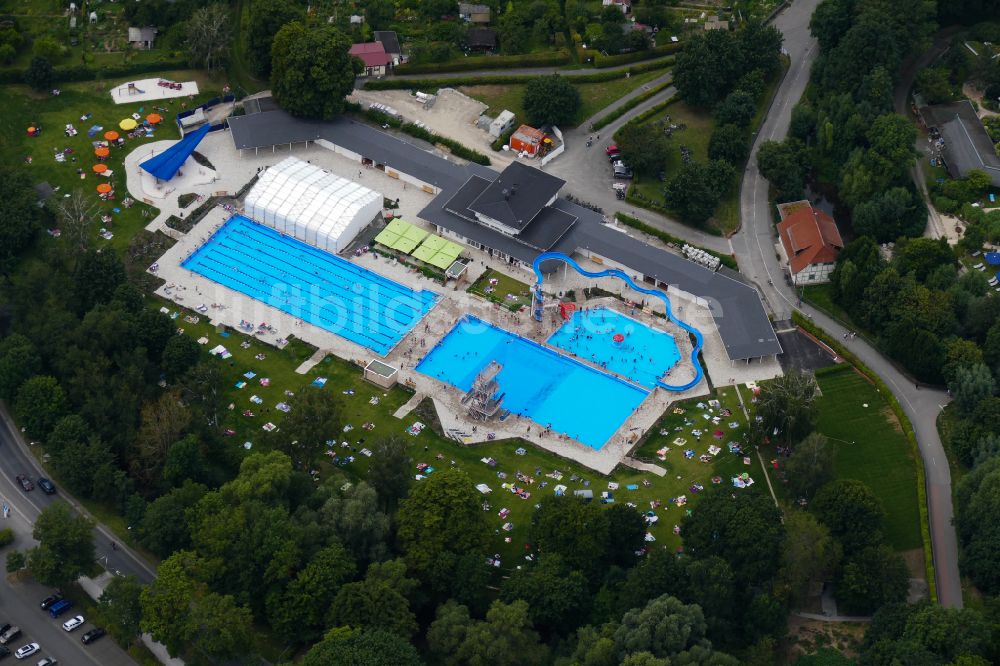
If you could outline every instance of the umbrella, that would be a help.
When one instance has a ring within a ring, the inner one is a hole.
[[[125,131],[129,131],[133,129],[137,126],[137,122],[131,118],[124,118],[119,124],[120,128]]]
[[[616,333],[613,337],[613,341],[616,343],[622,343],[625,339],[624,335],[620,333]]]
[[[104,133],[104,138],[108,141],[116,141],[119,137],[119,133],[115,131],[109,131]]]
[[[112,191],[112,186],[107,183],[100,183],[96,188],[97,192],[102,194],[106,194]]]
[[[108,166],[102,163],[98,163],[100,164],[96,164],[91,168],[94,172],[99,174],[108,171]]]
[[[100,158],[107,157],[110,153],[109,148],[101,146],[95,149],[95,155]]]
[[[154,125],[159,123],[162,121],[162,117],[159,114],[153,113],[146,116],[146,121]]]

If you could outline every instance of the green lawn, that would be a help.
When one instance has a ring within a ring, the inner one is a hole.
[[[835,466],[838,477],[858,479],[866,483],[881,500],[886,512],[885,529],[887,540],[895,549],[903,551],[922,547],[916,481],[916,463],[911,450],[890,407],[875,388],[849,366],[844,366],[832,372],[822,373],[817,377],[822,394],[818,402],[819,417],[817,430],[829,438],[837,452]]]
[[[620,98],[639,87],[665,74],[666,70],[655,70],[625,78],[623,73],[622,78],[596,83],[584,83],[575,85],[581,96],[581,106],[576,115],[572,125],[577,126]],[[519,122],[527,122],[522,103],[526,84],[513,84],[511,85],[487,85],[458,87],[459,91],[489,105],[486,115],[494,117],[505,109],[512,111],[516,115]]]
[[[110,229],[115,235],[110,244],[122,251],[130,239],[152,218],[142,217],[143,209],[155,216],[156,208],[138,203],[130,209],[122,208],[119,203],[126,194],[123,158],[140,145],[154,141],[180,138],[174,117],[181,109],[182,101],[191,107],[216,95],[225,83],[210,80],[198,71],[163,72],[160,76],[182,80],[197,80],[202,93],[194,100],[177,100],[152,103],[115,105],[107,89],[121,81],[93,82],[63,85],[59,96],[36,93],[23,86],[5,86],[4,112],[0,116],[0,159],[7,164],[18,165],[29,172],[34,182],[47,182],[58,190],[57,197],[79,188],[89,194],[98,205],[95,214],[94,234],[96,239],[100,216],[105,213],[113,214]],[[118,127],[119,122],[133,113],[150,114],[155,104],[170,109],[153,138],[128,139],[124,148],[114,148],[106,163],[115,174],[110,178],[96,175],[90,169],[96,162],[92,142],[102,140],[104,131],[114,130],[126,135]],[[110,182],[116,190],[116,201],[100,202],[95,189],[98,183]],[[41,136],[28,137],[26,127],[39,124],[42,128]],[[64,162],[56,162],[54,154],[68,149],[73,150]],[[66,124],[71,124],[79,131],[75,137],[67,137],[63,130]],[[100,125],[104,129],[94,137],[88,137],[87,130],[93,125]],[[109,242],[98,238],[98,247]],[[83,169],[83,180],[77,173],[77,169]],[[90,120],[79,119],[89,113]],[[119,213],[112,212],[116,206],[121,209]],[[153,78],[158,74],[142,75]]]
[[[529,285],[492,269],[489,269],[466,290],[487,299],[503,305],[514,311],[530,306],[532,300]]]

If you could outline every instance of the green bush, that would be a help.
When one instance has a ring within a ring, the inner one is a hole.
[[[395,72],[399,74],[417,74],[479,70],[484,69],[501,69],[517,67],[534,67],[553,66],[567,64],[571,61],[571,53],[565,49],[553,52],[503,56],[464,57],[458,60],[453,60],[446,62],[408,63],[396,67]]]
[[[647,50],[630,53],[614,55],[605,55],[599,52],[593,54],[593,63],[595,68],[604,68],[622,65],[629,63],[653,59],[676,53],[682,48],[682,43],[670,43],[652,48]]]
[[[76,82],[116,78],[145,73],[187,68],[188,64],[186,60],[174,58],[167,58],[150,62],[134,63],[96,68],[80,65],[53,68],[53,82]],[[6,69],[0,70],[0,85],[6,84],[25,83],[25,76],[27,69]]]
[[[592,130],[599,130],[618,119],[626,113],[667,88],[673,84],[671,82],[667,82],[652,88],[633,98],[621,106],[602,117],[593,123]]]
[[[10,528],[0,529],[0,547],[4,547],[13,543],[15,536],[13,530]]]
[[[25,553],[14,549],[13,551],[9,552],[6,559],[6,571],[9,573],[15,573],[25,568],[27,561]]]

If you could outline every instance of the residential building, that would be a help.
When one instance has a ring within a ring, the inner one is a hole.
[[[465,42],[470,50],[483,51],[492,51],[496,49],[497,45],[497,35],[496,31],[489,28],[470,28],[466,33]]]
[[[489,6],[480,4],[463,3],[459,3],[459,17],[466,22],[480,24],[489,24],[491,20],[491,11]]]
[[[939,135],[936,143],[950,176],[956,179],[965,176],[969,171],[974,169],[982,171],[989,175],[993,186],[1000,187],[1000,161],[993,143],[970,100],[964,100],[953,103],[919,107],[918,113],[920,118],[929,129],[935,129]]]
[[[844,247],[844,243],[834,220],[824,211],[813,208],[807,200],[778,205],[781,220],[777,226],[784,256],[793,284],[798,285],[819,284],[829,282],[830,276],[835,266],[839,251]]]
[[[393,66],[398,65],[401,61],[402,52],[396,31],[374,31],[374,40],[382,44],[386,53],[390,57]]]
[[[376,42],[353,44],[350,49],[349,54],[361,60],[364,65],[364,69],[361,76],[370,77],[374,76],[378,77],[383,76],[390,70],[392,61],[381,42]]]
[[[128,43],[135,48],[146,50],[153,48],[156,37],[158,33],[158,29],[154,27],[128,27]]]

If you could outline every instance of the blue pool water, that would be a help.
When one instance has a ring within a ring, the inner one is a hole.
[[[437,297],[432,291],[415,291],[368,270],[236,214],[184,262],[182,266],[207,278],[363,346],[381,355],[388,353],[399,341],[433,306]]]
[[[586,311],[576,311],[548,340],[549,344],[572,353],[578,357],[595,363],[617,374],[649,388],[655,387],[658,380],[680,360],[680,353],[672,336],[663,331],[652,328],[608,308],[597,308]],[[614,334],[622,334],[625,339],[620,343],[614,343]]]
[[[470,316],[459,322],[417,366],[419,372],[452,385],[463,391],[468,391],[477,375],[491,360],[504,365],[497,379],[504,398],[503,407],[515,415],[523,415],[543,427],[551,425],[553,431],[566,434],[592,448],[599,450],[647,396],[647,392],[636,386],[601,372],[531,341]]]

